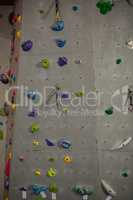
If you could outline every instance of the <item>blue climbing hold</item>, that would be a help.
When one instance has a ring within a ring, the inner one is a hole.
[[[47,192],[48,191],[48,187],[47,186],[43,186],[35,184],[36,185],[32,185],[31,187],[31,191],[32,189],[33,194],[38,195],[42,192]]]
[[[68,61],[69,60],[65,57],[59,57],[58,62],[57,62],[60,67],[61,65],[61,67],[65,65],[67,65]]]
[[[66,42],[66,40],[56,39],[56,45],[61,48],[63,48],[65,46]]]
[[[45,139],[46,144],[49,146],[55,146],[55,145],[51,140],[47,139]]]
[[[71,142],[65,139],[60,139],[58,142],[58,146],[63,148],[66,149],[70,149],[71,145],[72,146]]]
[[[62,20],[58,21],[56,21],[52,27],[53,32],[54,31],[57,31],[58,32],[63,30],[64,28],[64,21]]]
[[[27,51],[31,50],[33,46],[33,42],[30,40],[26,40],[28,41],[23,42],[21,46],[23,50],[23,51]]]

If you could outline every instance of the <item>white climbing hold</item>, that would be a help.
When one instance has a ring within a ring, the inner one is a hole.
[[[40,193],[41,197],[44,199],[48,198],[47,197],[46,193],[43,191],[41,192]]]
[[[112,197],[116,196],[116,192],[114,190],[105,180],[101,180],[101,184],[103,188],[108,195]]]
[[[107,196],[106,200],[112,200],[113,197],[109,195],[110,196]]]
[[[53,193],[52,191],[52,200],[56,200],[56,193]]]
[[[83,196],[82,200],[88,200],[88,195],[83,195]]]
[[[27,191],[26,190],[22,190],[22,200],[27,200]]]
[[[132,141],[132,137],[128,137],[130,138],[125,139],[121,141],[120,141],[114,145],[111,149],[112,150],[117,150],[121,149],[126,146]]]
[[[128,42],[126,43],[128,48],[131,49],[133,49],[133,40],[128,40],[130,41],[126,41]]]

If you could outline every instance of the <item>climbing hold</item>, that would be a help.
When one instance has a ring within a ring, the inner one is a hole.
[[[23,187],[21,189],[20,187],[20,191],[22,192],[22,200],[27,200],[27,188]]]
[[[41,176],[41,172],[40,169],[36,169],[38,170],[34,170],[36,171],[34,172],[36,176]]]
[[[27,51],[31,50],[33,46],[33,42],[30,40],[26,40],[28,41],[23,42],[21,46],[23,50],[23,51]]]
[[[55,161],[55,158],[51,157],[48,159],[48,161],[53,162]]]
[[[3,122],[0,122],[0,126],[3,126]]]
[[[33,101],[37,99],[37,91],[33,90],[29,90],[27,94],[27,96],[28,98],[33,100]]]
[[[114,190],[105,180],[101,180],[101,185],[103,189],[104,192],[112,197],[116,196],[116,192]]]
[[[40,130],[40,126],[36,123],[32,123],[31,128],[31,132],[34,133],[38,132]]]
[[[28,114],[29,117],[33,117],[34,118],[38,116],[38,113],[36,109],[34,108],[33,107],[32,112],[31,110]]]
[[[64,21],[62,20],[57,20],[52,27],[51,27],[53,31],[57,31],[58,32],[63,30],[64,28]]]
[[[97,8],[99,8],[101,14],[105,15],[106,14],[110,11],[112,10],[113,5],[112,0],[99,0],[97,4],[96,3]]]
[[[48,187],[47,186],[39,185],[36,184],[31,186],[31,191],[32,189],[33,194],[38,195],[40,195],[41,192],[47,192],[48,191]]]
[[[58,142],[58,146],[63,148],[66,149],[70,149],[70,148],[72,145],[70,141],[64,139],[60,139]]]
[[[12,104],[11,107],[13,112],[17,111],[16,110],[16,104]]]
[[[79,11],[80,10],[80,6],[78,5],[74,5],[73,7],[72,5],[72,10],[75,11]]]
[[[89,195],[89,196],[95,193],[93,192],[95,191],[93,186],[87,186],[77,185],[77,184],[71,189],[76,193],[82,195]]]
[[[55,145],[51,140],[47,139],[45,139],[46,144],[49,146],[55,146]]]
[[[120,141],[115,144],[111,149],[112,150],[118,150],[124,148],[126,146],[132,141],[132,137],[128,137],[128,138]]]
[[[56,170],[57,169],[50,168],[47,172],[47,176],[50,177],[55,177],[57,173]]]
[[[63,113],[68,113],[68,111],[69,111],[67,107],[63,107],[62,110]]]
[[[64,99],[68,99],[69,97],[69,93],[67,92],[62,92],[61,94],[61,98]]]
[[[4,110],[4,108],[0,108],[0,116],[4,117],[5,115],[6,117],[6,114]]]
[[[32,144],[35,146],[39,146],[40,144],[41,143],[37,140],[33,140]]]
[[[44,14],[44,10],[40,9],[41,10],[38,10],[40,14]]]
[[[82,62],[82,61],[77,59],[76,61],[75,59],[75,64],[81,64]]]
[[[109,108],[105,110],[105,113],[108,115],[112,115],[113,113],[113,107],[112,106],[110,107]]]
[[[82,91],[77,91],[79,92],[75,92],[75,96],[78,97],[83,97],[84,96],[84,92]]]
[[[0,140],[3,140],[4,138],[4,134],[3,130],[0,129]]]
[[[61,65],[61,67],[65,65],[67,65],[68,61],[69,60],[65,57],[59,57],[58,62],[57,62],[60,67]]]
[[[67,164],[72,163],[72,157],[70,156],[65,156],[64,158],[64,162]]]
[[[56,183],[51,183],[49,186],[49,192],[56,193],[58,192],[58,188]]]
[[[48,69],[50,67],[50,63],[48,59],[46,58],[42,60],[41,63],[41,64],[44,69]]]
[[[18,14],[16,18],[16,22],[19,23],[21,23],[22,19],[22,16]]]
[[[0,74],[0,81],[4,84],[8,84],[10,79],[9,80],[9,76],[6,74]]]
[[[19,155],[19,159],[21,162],[24,161],[24,156],[22,154],[20,157]]]
[[[66,40],[56,39],[55,42],[56,40],[56,45],[61,48],[63,48],[65,46],[66,42]]]
[[[20,39],[21,35],[21,31],[17,31],[16,34],[17,39]]]
[[[120,58],[119,57],[116,61],[116,64],[121,64],[122,63],[122,59]]]
[[[126,177],[128,177],[130,173],[129,169],[124,169],[122,170],[121,171],[121,176]]]
[[[126,43],[127,47],[132,50],[133,48],[133,40],[128,40]]]

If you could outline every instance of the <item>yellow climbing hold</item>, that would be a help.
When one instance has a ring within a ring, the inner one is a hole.
[[[22,17],[23,16],[19,15],[17,17],[17,21],[19,24],[22,20]]]
[[[41,172],[38,168],[36,171],[35,169],[35,175],[37,176],[41,176]]]
[[[41,143],[37,140],[33,140],[32,144],[35,146],[39,146],[40,144]]]
[[[21,31],[17,31],[16,34],[17,39],[20,39],[21,35]]]
[[[71,163],[72,161],[72,157],[70,156],[65,156],[64,158],[64,162],[67,163]]]
[[[47,171],[47,175],[48,177],[52,177],[56,176],[57,172],[56,173],[56,169],[51,168]]]
[[[11,105],[12,111],[16,111],[16,104],[13,104]]]
[[[48,69],[50,65],[50,63],[48,59],[46,58],[47,59],[43,59],[41,62],[42,66],[44,69]]]

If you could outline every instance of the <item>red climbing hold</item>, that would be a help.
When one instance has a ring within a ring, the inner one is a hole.
[[[5,173],[8,178],[10,175],[11,160],[9,158],[6,162],[6,166]]]

